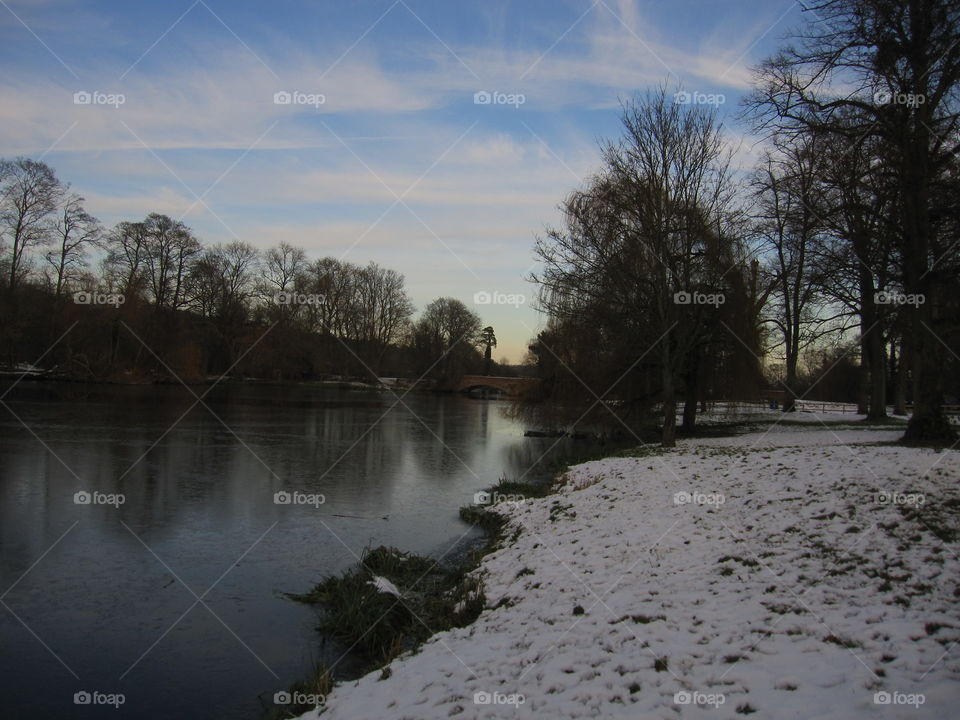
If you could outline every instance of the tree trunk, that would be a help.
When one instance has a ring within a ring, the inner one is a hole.
[[[675,447],[676,443],[676,416],[675,393],[672,377],[669,369],[664,369],[664,375],[662,395],[664,416],[661,443],[661,447]]]
[[[783,405],[783,412],[795,412],[797,379],[797,367],[798,359],[797,354],[791,350],[787,352],[786,361],[786,378],[784,384],[785,391]]]
[[[886,418],[886,367],[883,336],[875,303],[873,279],[869,270],[861,262],[860,266],[861,324],[861,364],[866,370],[866,383],[861,386],[869,395],[869,407],[865,408],[868,421]],[[858,412],[862,412],[858,406]]]
[[[907,370],[909,367],[907,334],[905,334],[900,343],[899,355],[897,359],[894,393],[894,404],[893,415],[906,416],[907,374]]]
[[[673,372],[671,365],[671,356],[669,344],[669,337],[663,337],[661,341],[662,348],[661,352],[662,370],[662,389],[661,393],[663,409],[663,425],[661,443],[661,447],[674,447],[676,443],[676,420],[675,387]]]
[[[934,309],[937,304],[935,274],[934,269],[929,267],[930,234],[929,201],[929,179],[932,173],[928,165],[929,132],[924,123],[918,121],[912,129],[912,152],[905,153],[901,192],[903,197],[903,235],[907,246],[904,253],[904,282],[906,293],[923,299],[908,313],[909,327],[912,332],[911,354],[914,374],[913,409],[903,440],[910,443],[938,445],[950,445],[955,439],[956,435],[943,410],[942,362],[943,348],[939,339],[935,336],[936,326]]]
[[[886,362],[883,339],[881,330],[879,326],[873,328],[868,337],[868,350],[870,357],[869,366],[870,388],[869,386],[870,400],[869,410],[867,420],[879,420],[887,417],[886,408]]]
[[[682,427],[685,432],[692,432],[695,428],[699,390],[699,352],[696,350],[692,350],[690,365],[686,374],[685,383],[684,405],[682,415]]]
[[[869,410],[870,355],[866,339],[862,334],[860,340],[861,361],[857,377],[857,393],[856,397],[858,414],[867,415]]]

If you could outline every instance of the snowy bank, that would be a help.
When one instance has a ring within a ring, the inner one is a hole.
[[[758,718],[954,718],[960,695],[960,561],[957,556],[960,469],[956,453],[871,444],[896,440],[901,430],[774,427],[739,437],[692,441],[672,451],[596,461],[572,468],[560,494],[500,507],[520,536],[482,561],[488,607],[472,626],[435,635],[418,653],[397,658],[388,669],[335,687],[321,716],[333,720],[467,718],[738,718],[756,711]]]

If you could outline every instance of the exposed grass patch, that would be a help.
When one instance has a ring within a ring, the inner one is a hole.
[[[358,566],[340,575],[328,577],[308,593],[290,596],[295,600],[319,606],[323,611],[318,629],[326,636],[361,655],[365,671],[385,665],[402,652],[413,649],[434,633],[472,623],[483,609],[485,602],[481,581],[469,575],[470,567],[466,564],[452,568],[441,566],[431,559],[382,546],[365,552]],[[399,597],[383,591],[372,583],[375,577],[386,578],[400,591]]]

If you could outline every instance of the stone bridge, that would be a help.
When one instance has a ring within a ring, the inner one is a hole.
[[[476,389],[490,388],[500,391],[507,395],[518,395],[537,386],[540,382],[539,378],[519,377],[503,377],[495,376],[463,375],[455,389],[462,392],[470,392]]]

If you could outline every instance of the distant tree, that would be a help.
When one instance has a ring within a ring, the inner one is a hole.
[[[200,253],[202,248],[192,232],[181,222],[162,214],[152,213],[144,220],[145,246],[144,269],[154,304],[159,308],[165,307],[175,309],[185,304],[184,282],[191,269],[191,265]]]
[[[820,341],[825,334],[842,330],[836,321],[846,314],[842,309],[834,313],[824,289],[825,283],[821,265],[816,261],[828,227],[823,219],[827,212],[823,176],[828,158],[824,152],[825,148],[813,136],[803,135],[796,142],[786,143],[775,142],[773,148],[767,152],[752,181],[756,196],[756,232],[760,242],[760,253],[765,261],[765,269],[771,278],[772,292],[765,318],[778,328],[785,360],[785,394],[783,412],[792,411],[798,394],[798,363],[803,351]]]
[[[297,290],[307,269],[306,252],[301,248],[295,247],[283,241],[277,246],[269,249],[263,254],[262,275],[257,284],[258,291],[268,315],[269,320],[278,322],[285,326],[302,308],[297,304],[288,302],[289,296]]]
[[[256,248],[246,243],[236,241],[225,245],[216,245],[206,248],[191,268],[188,280],[189,298],[193,307],[205,320],[217,339],[216,355],[218,364],[229,367],[240,353],[238,345],[250,312],[250,301],[255,291],[255,277],[258,270],[259,253]]]
[[[382,359],[388,347],[399,341],[404,334],[414,307],[404,288],[404,276],[394,270],[383,268],[372,262],[364,267],[355,269],[354,315],[356,319],[357,337],[367,371],[379,372]]]
[[[0,161],[0,244],[5,248],[6,282],[11,291],[15,290],[26,274],[28,267],[28,249],[46,244],[49,240],[52,232],[51,218],[65,189],[54,170],[44,163],[25,158]]]
[[[489,376],[492,362],[492,348],[497,347],[497,340],[492,326],[487,326],[482,330],[478,339],[479,343],[484,349],[484,375]]]
[[[449,386],[460,376],[467,372],[477,354],[473,344],[481,328],[481,319],[460,301],[454,298],[444,297],[435,300],[426,306],[421,316],[412,328],[412,343],[418,366],[418,374],[428,373],[441,385]]]
[[[60,297],[66,284],[73,280],[75,274],[87,266],[88,249],[99,246],[102,239],[103,229],[98,220],[84,210],[84,198],[72,193],[65,198],[59,207],[53,230],[53,247],[46,254],[46,261],[52,267],[54,295]]]
[[[107,255],[105,261],[105,272],[112,285],[116,286],[126,297],[128,302],[143,295],[145,283],[145,267],[147,251],[147,232],[145,224],[141,222],[121,221],[106,236]]]

